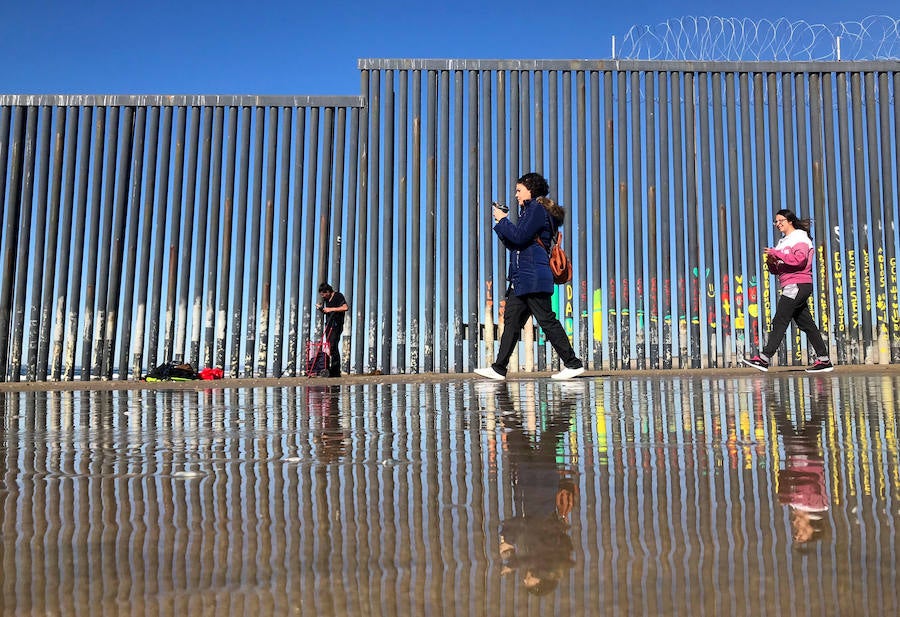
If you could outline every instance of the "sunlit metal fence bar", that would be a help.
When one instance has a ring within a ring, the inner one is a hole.
[[[0,96],[0,194],[2,198],[0,309],[0,359],[4,380],[133,377],[169,359],[223,367],[230,376],[291,375],[303,372],[304,343],[321,332],[314,309],[315,287],[326,279],[346,294],[351,307],[342,345],[345,370],[352,372],[459,372],[491,360],[502,325],[507,255],[490,231],[490,201],[512,202],[515,177],[534,169],[549,177],[554,197],[568,209],[563,244],[576,264],[574,281],[559,289],[558,314],[590,368],[608,370],[731,366],[762,344],[771,317],[774,280],[762,268],[761,249],[777,241],[770,220],[780,207],[814,219],[816,315],[839,363],[900,362],[900,308],[896,270],[899,121],[894,98],[900,76],[893,62],[733,62],[360,59],[361,94],[357,97]],[[553,367],[555,359],[539,332],[521,344],[512,369]],[[779,355],[779,363],[806,363],[806,342],[793,334]]]

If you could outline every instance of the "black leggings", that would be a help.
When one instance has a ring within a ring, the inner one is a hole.
[[[796,298],[790,298],[781,293],[777,302],[776,311],[771,324],[771,331],[762,352],[767,357],[771,359],[781,344],[790,323],[792,319],[806,335],[808,340],[818,357],[827,358],[829,354],[828,349],[816,324],[813,319],[808,306],[808,300],[812,293],[813,288],[812,283],[798,284],[798,292]]]
[[[582,362],[577,357],[563,327],[557,319],[551,307],[551,294],[543,293],[517,295],[511,294],[507,296],[504,314],[504,329],[497,357],[492,366],[498,373],[505,375],[510,357],[521,337],[521,332],[529,317],[533,316],[545,333],[549,342],[556,351],[565,367],[570,368],[582,368]]]

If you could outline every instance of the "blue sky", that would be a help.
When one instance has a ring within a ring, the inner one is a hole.
[[[338,95],[359,93],[358,57],[423,58],[610,58],[612,36],[621,39],[632,25],[656,25],[674,17],[699,16],[801,20],[829,25],[839,21],[858,21],[869,15],[897,15],[896,2],[865,0],[855,2],[802,0],[792,3],[763,0],[730,7],[710,0],[676,3],[661,0],[607,3],[595,0],[511,1],[486,2],[470,0],[441,3],[401,0],[373,1],[257,2],[166,0],[152,3],[100,0],[5,0],[0,11],[0,92],[8,94],[267,94]]]

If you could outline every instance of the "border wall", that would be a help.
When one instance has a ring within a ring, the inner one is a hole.
[[[839,364],[900,362],[900,310],[896,266],[900,125],[894,97],[900,81],[896,62],[716,62],[581,60],[423,60],[361,59],[359,96],[0,96],[0,256],[0,380],[134,379],[169,359],[223,368],[229,377],[303,374],[306,342],[322,336],[315,307],[317,284],[327,280],[346,295],[351,308],[343,336],[343,366],[348,373],[465,372],[491,359],[501,330],[506,263],[490,227],[490,201],[512,202],[515,179],[525,171],[541,171],[567,212],[563,243],[574,262],[574,281],[558,290],[558,313],[588,368],[609,371],[732,366],[763,342],[771,315],[774,280],[763,269],[762,248],[776,243],[773,212],[786,207],[813,221],[816,262],[814,313]],[[544,370],[558,362],[538,329],[527,331],[511,369]],[[790,330],[778,363],[807,364],[806,341]]]

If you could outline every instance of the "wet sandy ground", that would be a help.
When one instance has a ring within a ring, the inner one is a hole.
[[[462,380],[485,381],[472,373],[418,373],[414,374],[346,374],[339,378],[305,377],[287,377],[231,378],[209,381],[200,380],[183,382],[147,382],[139,380],[114,380],[21,382],[0,382],[0,392],[31,391],[81,391],[138,390],[203,390],[211,388],[246,388],[359,385],[448,383]],[[611,371],[587,371],[579,380],[601,378],[623,378],[627,379],[658,378],[666,379],[725,377],[805,375],[804,367],[771,367],[768,373],[762,373],[748,367],[703,369],[691,369]],[[831,375],[900,375],[900,364],[892,365],[868,365],[836,366]],[[552,375],[552,371],[509,373],[507,381],[538,380],[548,378]]]
[[[0,388],[0,615],[445,615],[449,616],[628,615],[900,615],[900,369],[880,367],[840,367],[831,374],[808,375],[802,369],[629,372],[601,372],[563,383],[525,372],[499,384],[465,375],[404,375],[154,383],[3,384]]]

